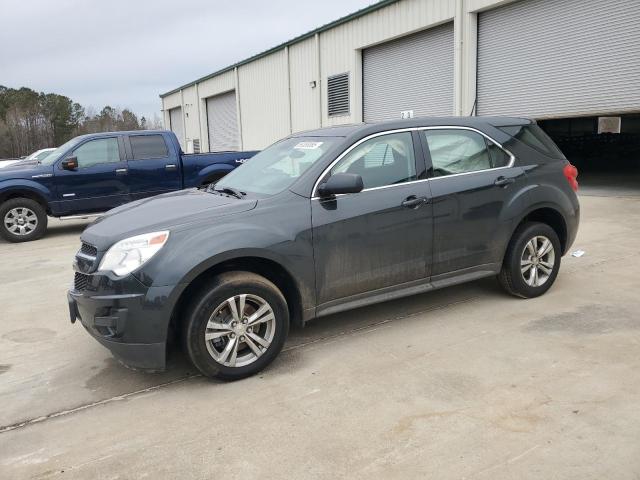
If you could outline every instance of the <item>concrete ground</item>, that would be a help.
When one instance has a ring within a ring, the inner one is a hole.
[[[70,266],[84,222],[62,224],[53,220],[48,237],[30,244],[0,244],[0,479],[48,478],[111,479],[164,478],[315,478],[640,479],[640,255],[640,197],[582,196],[583,220],[574,248],[587,251],[583,258],[565,257],[555,287],[540,299],[522,300],[506,296],[492,279],[340,314],[312,323],[305,330],[293,331],[283,354],[261,375],[230,384],[200,378],[180,355],[174,353],[167,373],[146,375],[123,368],[77,324],[70,325],[64,293],[72,277]]]

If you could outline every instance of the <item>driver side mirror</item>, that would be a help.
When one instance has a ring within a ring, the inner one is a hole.
[[[362,178],[360,175],[352,173],[338,173],[329,177],[326,182],[323,183],[318,186],[318,194],[323,197],[341,194],[358,193],[363,190],[364,187]]]
[[[78,161],[76,156],[72,156],[62,161],[61,164],[62,169],[67,170],[76,170],[78,167]]]

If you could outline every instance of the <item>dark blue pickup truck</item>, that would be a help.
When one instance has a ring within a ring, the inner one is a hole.
[[[34,240],[46,234],[47,215],[64,219],[101,213],[128,202],[142,198],[183,189],[203,186],[213,183],[254,155],[256,151],[195,154],[184,154],[173,131],[149,131],[111,132],[84,135],[73,138],[41,161],[22,161],[0,169],[0,235],[12,243]]]

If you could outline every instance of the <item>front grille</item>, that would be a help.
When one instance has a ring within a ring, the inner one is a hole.
[[[86,290],[88,283],[89,279],[89,275],[84,274],[79,272],[75,272],[74,279],[74,290],[79,291]]]
[[[83,242],[80,249],[80,253],[93,257],[97,257],[97,248],[93,246]]]

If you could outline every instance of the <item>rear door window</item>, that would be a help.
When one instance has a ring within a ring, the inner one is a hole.
[[[488,147],[491,159],[491,164],[493,168],[505,167],[509,165],[511,161],[511,156],[504,150],[496,144],[489,140],[485,139]]]
[[[168,151],[163,135],[134,135],[129,137],[132,150],[132,156],[134,160],[139,160],[157,158],[164,158],[168,157]]]
[[[448,129],[432,129],[424,130],[420,133],[425,137],[432,163],[435,177],[487,170],[494,168],[508,167],[511,161],[511,156],[498,145],[477,132],[463,129]]]
[[[435,176],[443,176],[491,169],[491,158],[484,137],[476,132],[459,129],[435,129],[433,130],[425,130],[421,132],[426,138]]]

